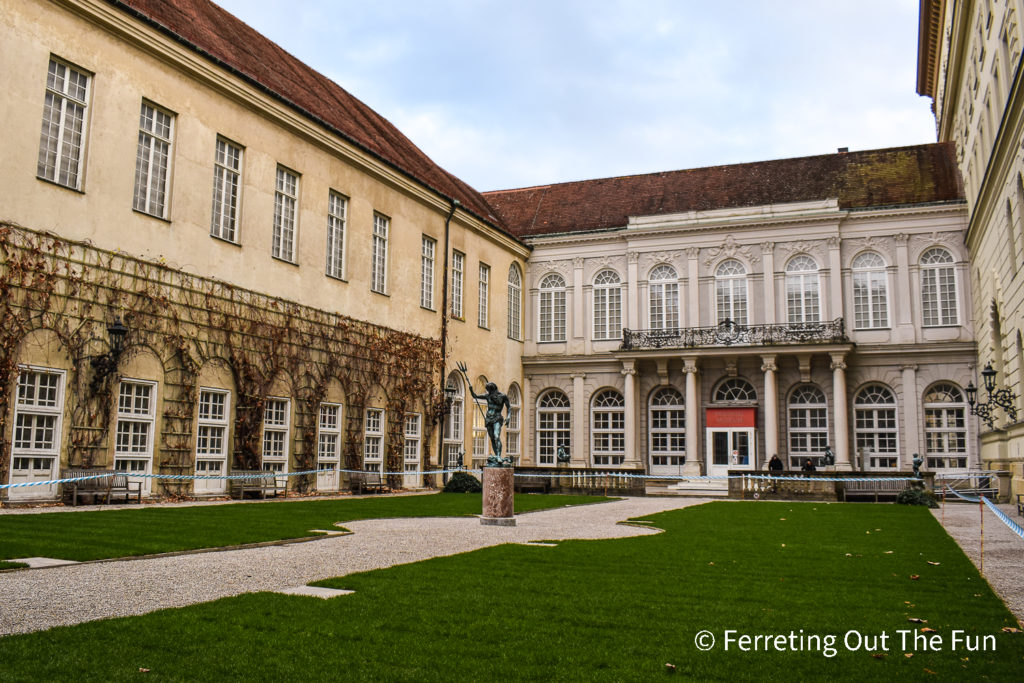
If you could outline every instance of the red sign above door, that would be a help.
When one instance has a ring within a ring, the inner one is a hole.
[[[707,428],[756,428],[756,417],[757,409],[753,407],[734,407],[732,408],[707,408],[706,412]]]

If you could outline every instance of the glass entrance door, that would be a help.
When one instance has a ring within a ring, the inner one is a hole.
[[[709,446],[707,469],[709,475],[716,476],[726,475],[730,469],[753,469],[755,461],[755,441],[753,428],[708,428],[707,433],[707,442]]]

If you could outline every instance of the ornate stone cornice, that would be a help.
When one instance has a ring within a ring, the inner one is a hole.
[[[704,261],[705,267],[710,269],[713,263],[730,258],[737,258],[741,256],[747,263],[750,267],[760,262],[760,258],[756,256],[749,245],[740,245],[732,235],[728,235],[725,240],[722,246],[713,248],[707,250],[708,254]]]

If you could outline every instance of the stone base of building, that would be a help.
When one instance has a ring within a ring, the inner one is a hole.
[[[482,516],[480,519],[480,524],[485,525],[502,526],[513,527],[517,525],[515,517],[494,518]]]

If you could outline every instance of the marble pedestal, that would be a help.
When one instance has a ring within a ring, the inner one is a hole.
[[[481,523],[485,525],[515,526],[514,505],[513,467],[483,467],[483,501]]]

